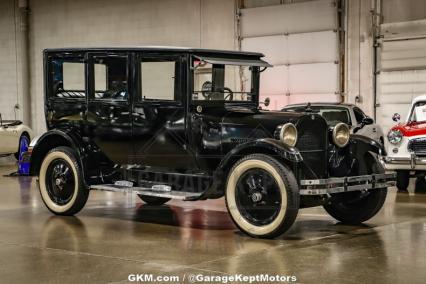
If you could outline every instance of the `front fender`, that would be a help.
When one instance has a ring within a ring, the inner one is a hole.
[[[218,170],[223,170],[227,168],[231,164],[244,156],[255,153],[264,153],[273,155],[289,163],[301,162],[303,159],[297,148],[288,146],[280,141],[275,139],[269,138],[265,138],[247,142],[239,145],[227,153],[222,159],[218,167]]]
[[[206,190],[200,199],[213,198],[218,198],[223,196],[228,172],[235,162],[236,162],[244,156],[256,153],[268,154],[280,160],[294,170],[296,165],[297,164],[303,161],[303,159],[297,148],[290,147],[278,140],[270,138],[265,138],[244,143],[237,146],[230,151],[224,156],[213,174],[213,183],[208,190]]]
[[[375,140],[365,136],[354,134],[356,135],[351,135],[350,140],[347,146],[342,148],[333,145],[333,146],[329,148],[328,169],[330,177],[342,177],[347,176],[362,175],[371,173],[371,167],[376,155],[384,155],[385,153],[383,146]]]
[[[355,148],[356,146],[357,151],[366,152],[372,152],[382,156],[386,155],[386,152],[383,145],[375,140],[365,136],[354,134],[353,133],[350,137],[350,147]]]

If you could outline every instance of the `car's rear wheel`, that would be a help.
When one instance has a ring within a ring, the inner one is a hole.
[[[50,211],[58,215],[73,215],[79,212],[84,206],[88,198],[89,192],[88,188],[84,184],[82,172],[81,168],[77,159],[77,156],[74,150],[68,147],[59,147],[53,149],[47,154],[42,163],[39,174],[39,188],[42,199],[45,204]]]
[[[22,154],[26,152],[30,143],[30,138],[28,134],[24,133],[20,136],[18,150],[15,154],[14,152],[14,157],[19,161],[21,160]]]
[[[410,172],[408,171],[404,171],[400,170],[402,171],[397,171],[397,178],[396,185],[399,192],[403,192],[406,193],[409,185]]]
[[[229,173],[227,181],[225,197],[227,207],[233,221],[240,230],[253,237],[266,238],[273,238],[282,234],[288,230],[294,222],[298,213],[300,198],[298,191],[298,185],[295,177],[289,168],[270,156],[262,154],[254,154],[245,157],[238,161],[232,168]]]
[[[151,196],[142,195],[138,194],[138,197],[147,204],[150,205],[158,205],[156,206],[162,205],[166,203],[171,200],[170,198],[166,198]]]
[[[382,188],[378,189],[375,189],[364,192],[358,191],[334,194],[330,203],[324,206],[324,209],[333,217],[342,223],[351,224],[358,224],[367,221],[377,214],[382,207],[386,199],[387,193],[387,188]],[[370,173],[384,173],[384,169],[379,162],[378,163],[373,157],[371,161],[372,165]]]

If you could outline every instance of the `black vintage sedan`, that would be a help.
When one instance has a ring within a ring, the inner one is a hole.
[[[361,223],[373,217],[381,208],[385,200],[388,186],[393,185],[394,175],[385,174],[376,156],[385,154],[380,144],[368,138],[351,134],[347,124],[339,123],[330,129],[324,119],[317,114],[262,111],[259,105],[268,103],[259,101],[259,78],[262,71],[270,66],[258,53],[180,48],[131,48],[48,49],[44,51],[45,101],[45,112],[48,131],[32,141],[27,157],[31,164],[31,174],[38,176],[41,196],[48,209],[57,215],[74,215],[83,208],[91,190],[101,190],[135,192],[146,204],[161,205],[173,198],[188,201],[193,201],[225,197],[227,207],[234,222],[242,231],[254,237],[273,238],[287,231],[295,221],[299,209],[312,206],[322,206],[337,220],[347,223]]]

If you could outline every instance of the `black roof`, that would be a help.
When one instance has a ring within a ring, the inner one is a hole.
[[[352,107],[356,105],[350,103],[334,102],[313,102],[315,103],[310,103],[311,106],[337,106]],[[308,103],[307,101],[306,103],[302,103],[292,104],[287,105],[283,108],[292,107],[302,107],[307,105]]]
[[[88,48],[77,47],[57,48],[45,49],[44,52],[52,53],[57,52],[87,52],[85,51],[93,52],[116,51],[157,51],[180,52],[187,52],[197,54],[205,54],[230,55],[258,57],[264,57],[264,54],[255,52],[238,51],[228,50],[205,49],[199,48],[180,47],[164,46],[137,46],[135,47],[86,47]]]

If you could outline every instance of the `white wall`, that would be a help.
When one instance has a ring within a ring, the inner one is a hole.
[[[50,0],[34,0],[29,2],[31,10],[30,23],[30,54],[31,76],[32,112],[34,130],[39,133],[45,130],[45,123],[43,109],[43,84],[42,79],[43,73],[42,50],[46,48],[65,47],[120,46],[164,45],[227,49],[236,49],[234,20],[235,12],[235,3],[231,0],[126,0],[119,1],[113,0],[64,0],[60,1]]]
[[[15,39],[15,12],[17,11],[14,0],[0,0],[0,112],[2,115],[3,119],[15,119],[14,107],[18,100],[17,69],[17,47]],[[19,113],[17,113],[18,120],[20,117]]]
[[[419,20],[426,19],[426,0],[382,0],[382,6],[383,22],[385,23],[398,22]]]

